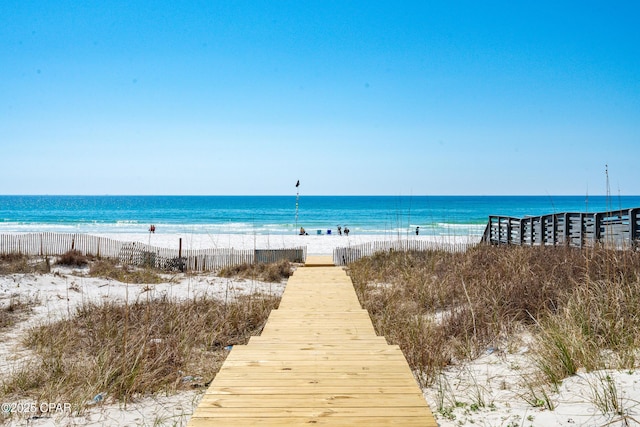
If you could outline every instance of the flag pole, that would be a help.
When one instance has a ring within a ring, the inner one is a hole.
[[[298,180],[296,184],[296,202],[295,209],[296,207],[295,214],[295,231],[297,234],[298,230],[298,220],[299,200],[299,191],[300,181]]]

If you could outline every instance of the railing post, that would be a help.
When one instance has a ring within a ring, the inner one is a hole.
[[[594,244],[599,241],[602,237],[601,231],[600,229],[602,221],[602,213],[595,213],[594,216]]]
[[[637,241],[640,240],[640,236],[638,236],[638,220],[640,220],[640,209],[635,208],[633,209],[629,209],[629,232],[630,246],[634,248],[637,244]]]
[[[535,226],[534,217],[529,217],[528,219],[530,231],[530,246],[534,246],[535,242]]]
[[[581,249],[584,245],[584,241],[585,223],[585,215],[584,213],[580,213],[580,235],[579,233],[580,239],[580,247]]]

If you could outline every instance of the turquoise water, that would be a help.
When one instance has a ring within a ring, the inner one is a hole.
[[[640,196],[617,196],[609,198],[602,196],[476,196],[300,196],[296,207],[296,195],[288,196],[0,196],[0,233],[29,232],[135,233],[146,232],[150,224],[155,224],[157,233],[259,234],[294,234],[302,226],[309,230],[336,230],[337,226],[348,227],[353,234],[385,234],[412,233],[418,225],[422,234],[464,236],[482,234],[489,215],[527,216],[569,211],[576,212],[591,212],[640,206]]]

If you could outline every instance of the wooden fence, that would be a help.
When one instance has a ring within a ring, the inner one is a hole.
[[[570,212],[520,218],[504,216],[490,216],[482,238],[483,242],[496,245],[504,244],[527,245],[566,245],[580,247],[601,243],[611,247],[620,248],[636,248],[640,239],[640,208],[632,208],[619,210],[593,213]]]
[[[276,262],[284,259],[293,262],[304,262],[306,258],[306,247],[302,247],[282,249],[251,249],[247,250],[225,249],[201,249],[195,250],[171,249],[152,246],[139,242],[127,242],[85,234],[55,233],[33,233],[29,234],[0,234],[0,255],[16,253],[34,256],[59,256],[71,250],[76,250],[85,255],[114,259],[126,265],[145,266],[170,270],[210,271],[239,264],[264,262],[262,263]]]
[[[463,252],[478,243],[450,243],[434,242],[419,240],[398,240],[396,241],[380,241],[370,242],[352,246],[335,248],[333,252],[333,260],[336,265],[346,265],[359,259],[367,256],[371,256],[378,252],[404,251],[402,252],[417,251],[442,250],[454,252]]]

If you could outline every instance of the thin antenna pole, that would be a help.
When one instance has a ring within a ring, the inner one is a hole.
[[[610,211],[612,210],[611,201],[610,186],[608,170],[608,164],[605,165],[606,183],[606,201],[607,207]]]

